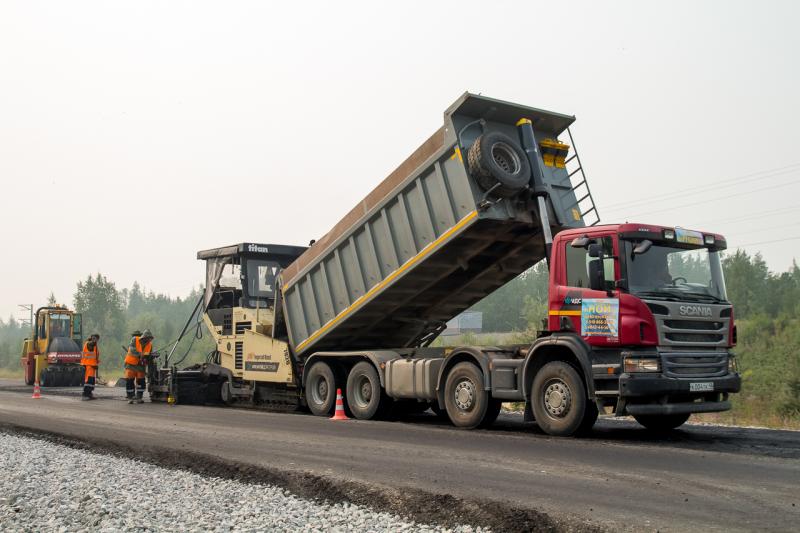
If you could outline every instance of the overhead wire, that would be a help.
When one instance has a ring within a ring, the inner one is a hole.
[[[733,178],[726,179],[709,182],[695,187],[685,188],[680,190],[640,199],[626,202],[619,202],[605,206],[604,211],[617,211],[635,205],[644,205],[659,202],[668,199],[684,197],[687,193],[700,192],[707,190],[712,190],[736,186],[745,183],[758,180],[769,179],[800,171],[800,163],[793,163],[793,164],[782,167],[760,171]]]
[[[706,204],[711,200],[720,200],[743,196],[746,195],[767,190],[772,190],[788,186],[800,184],[800,181],[794,181],[780,184],[778,184],[771,186],[758,188],[738,193],[722,196],[716,196],[713,198],[707,198],[698,201],[666,207],[662,209],[655,210],[619,217],[629,219],[676,209]]]
[[[738,222],[787,214],[789,211],[800,209],[800,204],[795,204],[793,205],[775,209],[771,209],[755,212],[743,217],[741,216],[718,219],[707,219],[689,224],[689,226],[697,226],[707,224],[712,224],[724,222]]]
[[[800,236],[793,236],[791,237],[787,237],[778,239],[762,241],[746,243],[742,244],[738,244],[730,247],[738,248],[742,248],[748,246],[752,246],[756,245],[783,242],[787,241],[800,240]]]

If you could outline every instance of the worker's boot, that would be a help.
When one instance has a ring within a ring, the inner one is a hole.
[[[126,378],[126,395],[129,404],[135,404],[135,395],[134,397],[135,389],[135,382],[133,378]]]
[[[136,379],[136,404],[144,404],[143,395],[145,388],[145,383],[144,379]]]

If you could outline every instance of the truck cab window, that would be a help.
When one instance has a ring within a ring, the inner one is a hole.
[[[275,292],[275,281],[280,267],[278,263],[264,260],[247,260],[248,296],[253,297],[270,299],[274,298]]]
[[[595,258],[589,257],[587,248],[575,248],[566,243],[566,271],[567,275],[566,284],[571,287],[585,288],[589,288],[589,284],[588,263]],[[613,242],[611,237],[604,237],[600,239],[603,249],[603,256],[604,275],[606,282],[606,289],[611,290],[614,288],[615,273],[613,254]]]

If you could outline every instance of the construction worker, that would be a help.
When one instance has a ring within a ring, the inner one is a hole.
[[[99,356],[99,348],[98,344],[100,336],[97,334],[92,334],[83,345],[81,363],[84,368],[84,384],[82,396],[82,400],[91,400],[96,398],[93,394],[99,365],[100,361]]]
[[[146,358],[152,353],[152,344],[153,336],[149,329],[145,329],[140,335],[135,335],[132,339],[125,360],[126,395],[130,404],[137,403],[144,403],[143,396],[145,385]]]

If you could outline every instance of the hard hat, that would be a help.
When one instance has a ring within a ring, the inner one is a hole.
[[[153,338],[153,336],[150,330],[149,329],[145,329],[142,333],[141,336],[144,338]]]
[[[136,330],[130,335],[133,336],[141,336],[142,334],[142,332],[138,330]]]

